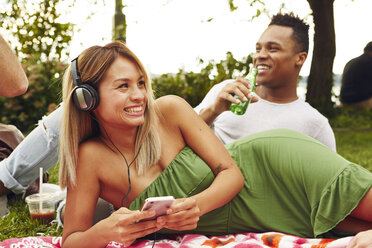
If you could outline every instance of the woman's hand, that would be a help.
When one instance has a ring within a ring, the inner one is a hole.
[[[165,223],[160,221],[153,220],[149,221],[139,222],[138,221],[145,218],[153,217],[155,214],[155,210],[143,211],[132,211],[128,209],[123,207],[116,211],[109,217],[105,219],[98,223],[106,232],[107,235],[106,240],[114,241],[123,244],[124,246],[128,246],[132,244],[137,238],[143,237],[147,235],[155,232],[159,230],[163,227]]]
[[[372,230],[368,230],[368,231],[361,232],[356,235],[351,241],[348,245],[347,248],[372,248]]]
[[[158,217],[157,221],[160,225],[164,224],[164,227],[170,229],[179,231],[196,229],[197,223],[201,214],[199,207],[198,207],[195,199],[189,198],[180,198],[182,199],[177,199],[171,207],[171,208],[167,210],[167,215]]]

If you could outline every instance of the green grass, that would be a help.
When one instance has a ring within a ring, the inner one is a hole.
[[[9,199],[10,214],[4,218],[0,220],[0,241],[11,238],[15,238],[29,236],[36,236],[40,235],[51,236],[59,236],[63,233],[61,228],[57,229],[56,223],[50,226],[45,225],[41,225],[36,221],[31,221],[26,204],[22,201],[21,196],[16,196]],[[371,171],[372,171],[372,130],[353,131],[349,129],[344,129],[335,128],[335,132],[338,152],[347,159],[361,165]],[[51,176],[51,183],[57,183],[58,173],[58,168],[55,166],[49,171]]]
[[[32,221],[29,214],[28,208],[26,204],[22,199],[21,195],[10,196],[8,201],[10,213],[6,216],[2,218],[0,216],[0,241],[11,238],[17,238],[29,236],[62,236],[62,228],[58,228],[56,223],[49,225],[39,224],[38,221]],[[49,172],[51,176],[49,181],[52,183],[57,183],[58,177],[58,169],[55,165]]]
[[[335,130],[336,140],[337,152],[347,159],[364,167],[372,172],[372,130],[366,131],[365,130],[361,131],[351,131],[341,130],[339,131]]]
[[[16,196],[10,198],[8,202],[10,211],[10,214],[8,215],[0,221],[0,241],[10,238],[16,238],[30,236],[41,236],[39,235],[48,236],[60,236],[62,233],[62,228],[58,228],[56,223],[49,226],[40,224],[39,225],[38,221],[33,221],[30,219],[28,209],[26,205],[22,200],[21,196]]]

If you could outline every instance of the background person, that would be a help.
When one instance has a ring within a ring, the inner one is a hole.
[[[0,96],[13,97],[25,93],[28,87],[28,80],[25,73],[22,68],[22,67],[17,58],[11,49],[8,44],[0,34]],[[7,125],[2,125],[2,132],[0,132],[0,140],[1,160],[9,154],[16,144],[13,141],[19,142],[19,139],[13,139],[14,137],[18,137],[23,136],[16,127]],[[0,182],[0,216],[5,214],[8,212],[7,205],[7,198],[3,195],[10,193],[10,190],[4,187],[2,179]],[[0,170],[0,179],[2,176]]]
[[[340,95],[340,101],[343,106],[359,107],[372,109],[372,42],[369,42],[364,49],[364,53],[358,57],[351,60],[346,64],[342,75]]]

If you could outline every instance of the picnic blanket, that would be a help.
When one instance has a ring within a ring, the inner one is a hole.
[[[196,247],[211,248],[221,247],[226,248],[306,248],[346,248],[353,236],[336,239],[304,238],[276,232],[266,232],[264,233],[247,233],[231,235],[217,236],[207,236],[196,234],[192,234],[174,235],[170,236],[165,239],[157,239],[154,247],[163,248],[194,248]],[[62,237],[26,237],[24,238],[18,238],[10,239],[0,242],[0,248],[61,248]],[[130,246],[130,248],[152,248],[154,241],[152,240],[144,239],[140,239]],[[111,242],[105,247],[110,248],[124,248],[123,245],[115,242]]]

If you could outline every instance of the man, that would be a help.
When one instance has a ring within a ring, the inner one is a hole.
[[[341,82],[340,101],[343,106],[348,106],[366,108],[372,109],[372,42],[369,42],[365,47],[362,55],[351,60],[346,64],[343,73]]]
[[[28,80],[25,73],[22,68],[22,67],[17,58],[1,35],[0,36],[0,96],[13,97],[25,93],[28,87]],[[9,154],[10,150],[14,148],[23,137],[23,136],[16,127],[10,125],[6,125],[0,124],[0,158],[1,160]],[[4,193],[9,193],[10,191],[4,187],[2,182],[0,181],[0,217],[8,212],[7,205],[7,200],[6,196],[1,196]]]
[[[307,103],[298,98],[296,90],[300,70],[307,57],[308,47],[308,25],[292,14],[278,14],[273,17],[268,27],[263,33],[256,44],[256,51],[253,58],[253,62],[258,71],[256,93],[259,101],[250,104],[245,114],[241,116],[236,115],[229,111],[230,103],[239,101],[232,95],[236,94],[241,99],[250,98],[248,82],[242,78],[235,80],[228,80],[214,86],[199,105],[195,109],[200,115],[211,127],[222,142],[228,144],[242,137],[265,130],[281,128],[293,129],[311,136],[335,151],[336,147],[334,134],[326,118]]]

